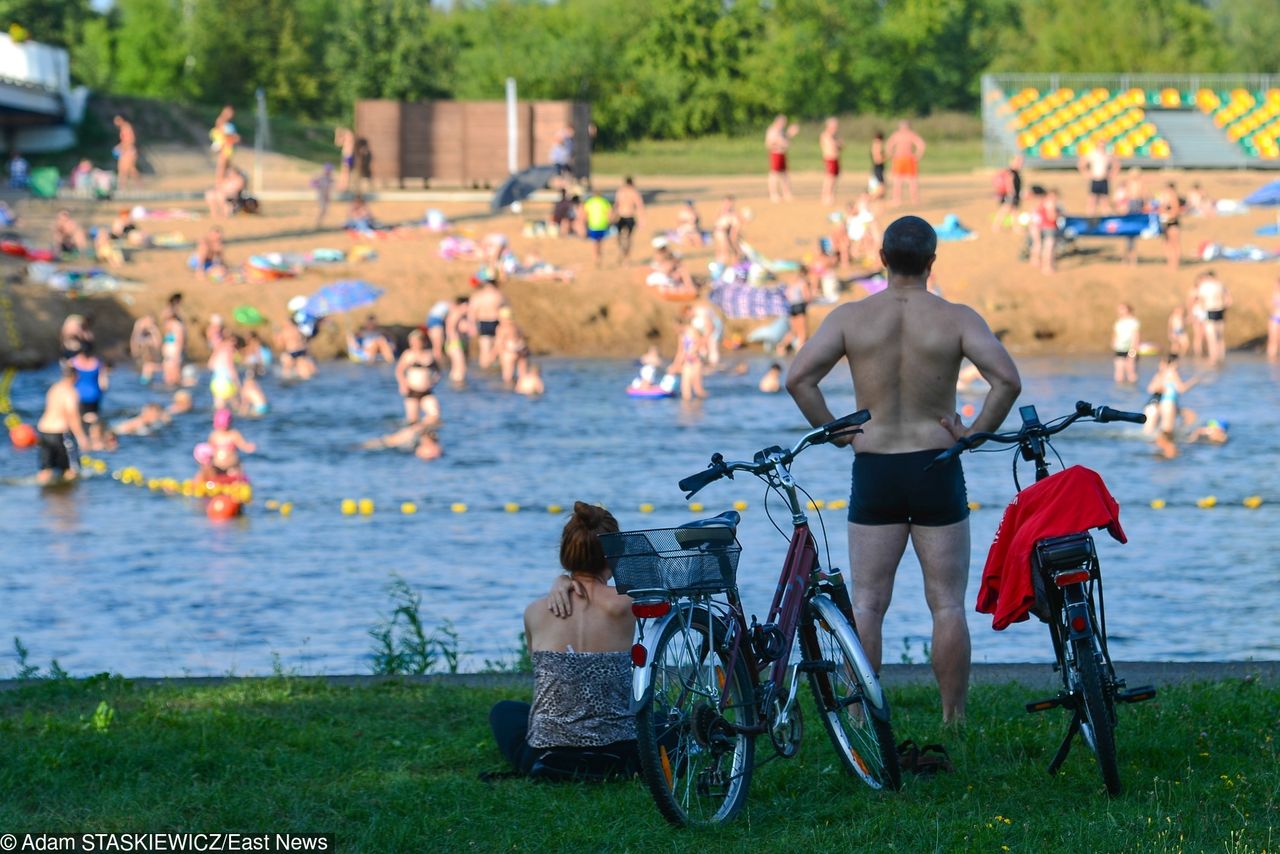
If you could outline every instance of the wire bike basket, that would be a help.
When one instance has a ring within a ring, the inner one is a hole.
[[[685,527],[599,534],[599,538],[619,593],[646,590],[661,590],[676,594],[721,592],[734,587],[741,548],[729,526]]]

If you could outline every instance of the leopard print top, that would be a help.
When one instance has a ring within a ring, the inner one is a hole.
[[[629,712],[630,656],[628,652],[590,653],[538,651],[532,653],[534,689],[527,736],[528,743],[534,748],[599,746],[636,738],[634,718]]]

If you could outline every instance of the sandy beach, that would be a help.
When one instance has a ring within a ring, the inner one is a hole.
[[[1123,240],[1082,238],[1055,275],[1045,276],[1018,259],[1022,235],[992,231],[991,172],[930,176],[925,160],[921,205],[876,209],[881,228],[902,213],[915,213],[936,224],[954,213],[977,239],[941,244],[935,272],[947,298],[975,305],[1015,352],[1106,352],[1117,301],[1132,302],[1143,325],[1143,339],[1163,347],[1168,314],[1203,270],[1214,269],[1235,298],[1227,326],[1230,347],[1249,346],[1265,335],[1267,301],[1277,268],[1271,263],[1200,262],[1198,252],[1204,242],[1277,248],[1280,239],[1254,237],[1255,228],[1276,221],[1272,209],[1255,209],[1234,217],[1184,217],[1182,269],[1167,268],[1161,239],[1139,241],[1137,266],[1122,263]],[[489,215],[487,203],[398,201],[390,190],[370,203],[380,222],[420,222],[427,208],[440,209],[453,223],[453,234],[477,239],[494,232],[506,234],[518,256],[534,254],[577,274],[573,282],[514,280],[503,287],[536,353],[625,356],[641,352],[656,335],[670,353],[678,304],[660,300],[644,284],[651,236],[674,226],[680,200],[695,199],[705,224],[711,221],[723,195],[732,193],[751,218],[744,226],[744,238],[768,257],[801,260],[832,227],[818,198],[818,173],[793,175],[796,201],[774,205],[767,200],[764,175],[698,179],[635,176],[641,190],[652,196],[631,265],[618,266],[615,242],[607,243],[603,268],[593,267],[590,243],[581,239],[524,236],[525,223],[548,216],[550,204],[530,201],[520,214]],[[387,291],[373,309],[384,326],[404,328],[420,325],[433,302],[465,293],[479,262],[441,260],[438,249],[444,235],[418,228],[369,243],[378,255],[372,260],[310,269],[298,277],[265,283],[200,281],[186,266],[190,249],[142,249],[113,274],[133,282],[116,293],[76,298],[25,281],[24,262],[4,256],[0,272],[8,283],[19,342],[0,335],[0,363],[32,365],[56,355],[56,326],[67,313],[93,311],[101,340],[125,342],[134,317],[160,310],[170,292],[181,291],[193,328],[201,330],[213,312],[230,319],[236,306],[253,305],[273,326],[285,318],[287,301],[336,279],[363,278]],[[239,215],[224,223],[228,262],[236,267],[256,253],[303,253],[323,247],[349,251],[358,243],[340,229],[348,203],[334,200],[324,229],[314,231],[316,205],[309,201],[266,201],[259,216]],[[22,236],[33,245],[48,245],[50,219],[59,207],[66,206],[83,225],[106,225],[117,209],[135,204],[121,201],[24,201],[16,203]],[[1266,172],[1151,173],[1144,176],[1149,194],[1174,179],[1184,195],[1195,180],[1214,198],[1241,198],[1268,180]],[[199,214],[197,219],[145,220],[139,224],[149,233],[176,232],[193,242],[213,224],[201,204],[190,202],[145,202],[154,208],[182,208]],[[1024,174],[1024,185],[1058,186],[1069,214],[1083,209],[1085,181],[1073,172]],[[364,318],[362,309],[325,326],[315,348],[322,357],[339,355],[343,331]],[[191,175],[147,182],[146,191],[191,190],[197,183]],[[299,167],[272,181],[271,188],[305,190],[308,173]],[[709,248],[685,252],[686,265],[697,275],[705,275]],[[850,173],[841,184],[841,200],[861,189],[862,174]],[[621,178],[597,175],[596,186],[611,193]],[[827,310],[820,307],[809,315],[815,325]],[[854,286],[844,298],[861,298],[865,292]],[[738,321],[729,330],[742,331],[755,322]]]

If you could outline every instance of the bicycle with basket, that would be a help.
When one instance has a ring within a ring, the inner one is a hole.
[[[859,640],[842,571],[822,567],[800,487],[790,472],[791,462],[806,448],[855,434],[871,416],[864,409],[807,432],[792,448],[768,447],[756,453],[752,461],[729,461],[715,453],[708,468],[679,482],[688,498],[715,480],[745,471],[766,483],[766,513],[770,492],[781,496],[791,516],[790,542],[776,591],[764,622],[746,617],[735,577],[742,548],[735,537],[740,515],[732,511],[672,528],[604,534],[600,538],[619,591],[632,597],[636,623],[631,694],[643,777],[662,815],[675,825],[709,825],[731,820],[744,805],[756,763],[756,738],[767,735],[776,759],[796,756],[804,730],[797,694],[802,675],[808,682],[823,724],[845,769],[874,789],[899,789],[900,772],[887,699]]]

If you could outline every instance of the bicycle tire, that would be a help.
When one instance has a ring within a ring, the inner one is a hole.
[[[809,662],[833,662],[835,670],[810,669],[809,679],[820,718],[845,769],[874,789],[898,790],[902,783],[896,743],[891,726],[888,702],[866,658],[854,628],[832,600],[823,593],[811,598],[801,625],[802,651]],[[854,705],[861,707],[859,713],[852,710]]]
[[[745,803],[754,766],[754,736],[733,731],[732,725],[752,726],[756,720],[754,688],[742,649],[731,674],[726,675],[727,653],[719,648],[726,635],[726,624],[703,606],[691,606],[677,613],[666,625],[652,652],[652,696],[636,714],[637,739],[642,776],[659,810],[666,820],[676,826],[709,826],[731,821]],[[715,698],[723,691],[728,696],[721,712]]]
[[[1115,716],[1114,701],[1105,692],[1099,661],[1094,653],[1092,638],[1087,637],[1071,640],[1075,659],[1074,665],[1078,675],[1077,689],[1083,716],[1081,720],[1082,737],[1095,755],[1106,788],[1110,796],[1118,796],[1122,789],[1119,772],[1115,738]]]

